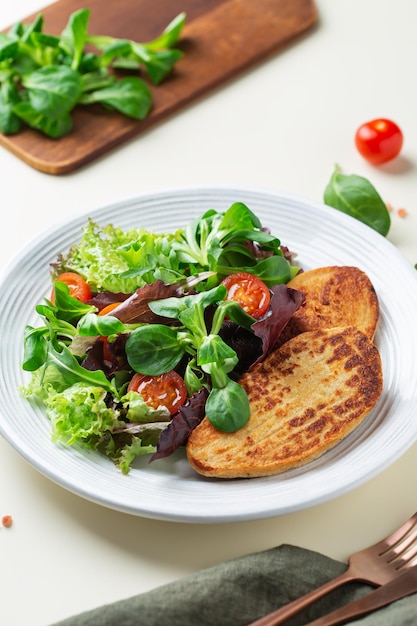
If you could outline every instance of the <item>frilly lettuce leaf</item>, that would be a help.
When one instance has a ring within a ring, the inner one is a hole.
[[[46,413],[52,424],[52,441],[60,441],[67,445],[79,443],[87,447],[100,450],[109,457],[125,475],[129,472],[132,463],[136,457],[153,453],[161,431],[166,427],[167,422],[163,421],[153,429],[152,424],[135,425],[121,420],[121,409],[106,405],[106,391],[99,387],[93,387],[81,382],[58,392],[50,385],[48,389],[48,395],[43,399],[46,409]],[[124,407],[127,411],[127,416],[138,421],[140,417],[145,422],[162,420],[168,416],[162,411],[157,411],[147,406],[139,394],[130,392],[124,398]]]
[[[127,410],[126,416],[130,423],[144,423],[162,421],[166,422],[170,420],[169,410],[162,406],[157,409],[153,408],[145,402],[142,396],[138,393],[134,391],[129,391],[121,400],[125,409]]]
[[[120,411],[107,406],[105,400],[107,393],[102,387],[93,387],[80,381],[58,393],[50,386],[48,395],[44,400],[47,415],[52,425],[52,436],[54,441],[62,441],[68,445],[85,440],[94,435],[99,435],[107,430],[111,431],[122,425],[119,419]]]
[[[182,276],[177,273],[178,263],[170,243],[175,234],[154,234],[142,228],[123,230],[110,224],[102,228],[91,219],[83,230],[83,234],[79,243],[73,245],[66,256],[59,257],[58,261],[54,266],[55,277],[64,271],[73,271],[83,276],[93,292],[106,290],[114,292],[132,293],[139,287],[158,279],[162,279],[166,282],[173,282]]]

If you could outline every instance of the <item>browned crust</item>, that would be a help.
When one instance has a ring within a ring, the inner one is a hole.
[[[191,434],[187,446],[188,459],[196,471],[207,476],[222,478],[253,477],[277,474],[309,462],[336,445],[355,429],[372,410],[382,391],[382,366],[378,350],[364,333],[352,326],[305,332],[291,339],[241,378],[240,382],[247,392],[251,408],[251,417],[246,426],[233,433],[224,433],[215,429],[206,418]]]
[[[302,292],[305,297],[305,304],[293,316],[282,335],[279,344],[300,333],[320,328],[329,328],[339,326],[353,326],[359,329],[371,339],[373,339],[379,318],[379,308],[378,299],[373,285],[366,273],[354,266],[330,266],[313,269],[299,274],[289,282],[288,286]]]

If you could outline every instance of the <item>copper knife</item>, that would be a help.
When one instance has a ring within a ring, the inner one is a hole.
[[[361,598],[346,605],[324,616],[310,622],[305,626],[339,626],[375,610],[383,607],[395,601],[417,592],[417,565],[406,569],[403,574],[389,582],[382,585]]]

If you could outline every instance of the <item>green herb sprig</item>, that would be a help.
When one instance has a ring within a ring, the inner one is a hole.
[[[18,23],[5,34],[0,34],[0,131],[7,135],[18,133],[24,124],[40,131],[49,137],[56,139],[67,134],[72,130],[73,122],[71,112],[77,104],[87,105],[96,103],[138,120],[146,118],[152,108],[152,93],[146,82],[134,75],[117,79],[111,68],[135,71],[144,71],[154,85],[159,85],[183,55],[181,51],[174,48],[180,36],[186,18],[185,13],[181,13],[171,21],[161,35],[152,41],[142,43],[105,36],[90,35],[88,31],[90,9],[80,9],[70,15],[68,23],[59,37],[44,32],[44,18],[40,13],[31,24]],[[87,51],[86,46],[95,46],[98,53]]]

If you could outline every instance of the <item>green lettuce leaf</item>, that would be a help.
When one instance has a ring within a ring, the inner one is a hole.
[[[141,286],[161,279],[165,282],[173,282],[182,276],[177,272],[178,264],[172,251],[170,242],[175,235],[167,235],[155,234],[141,228],[124,231],[120,228],[110,224],[102,228],[90,219],[84,230],[80,242],[72,246],[68,254],[60,259],[56,266],[55,271],[57,275],[63,271],[74,271],[83,276],[93,291],[102,291],[106,290],[114,292],[131,293]]]
[[[44,401],[46,408],[46,413],[52,424],[52,437],[54,441],[62,441],[69,446],[78,441],[83,441],[94,435],[100,435],[107,430],[112,431],[123,424],[118,419],[120,412],[108,407],[105,402],[106,392],[102,387],[94,387],[80,381],[58,393],[51,385],[49,388],[49,392]]]
[[[143,396],[134,391],[130,391],[121,398],[124,408],[127,410],[126,417],[131,423],[146,423],[159,421],[166,422],[170,421],[170,415],[168,410],[161,406],[158,410],[145,403]]]

